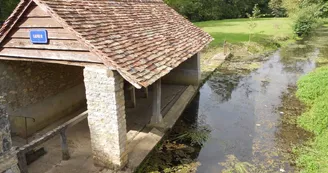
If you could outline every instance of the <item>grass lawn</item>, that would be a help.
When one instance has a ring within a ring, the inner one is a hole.
[[[205,31],[209,33],[215,40],[210,44],[210,47],[215,47],[222,46],[225,39],[229,43],[235,44],[241,43],[245,43],[249,41],[249,34],[252,32],[249,28],[249,19],[232,19],[230,20],[223,20],[213,21],[199,22],[193,23]],[[293,36],[291,25],[291,20],[287,18],[261,18],[254,21],[257,25],[253,31],[253,35],[251,41],[266,47],[271,46],[265,44],[269,44],[272,40],[280,44],[284,42],[290,41]]]
[[[298,120],[298,124],[305,129],[316,134],[313,140],[309,141],[308,145],[306,145],[296,148],[295,151],[298,156],[297,161],[298,166],[302,167],[302,172],[307,173],[323,173],[328,172],[328,118],[327,114],[328,110],[328,66],[324,66],[316,69],[316,70],[300,78],[298,82],[298,88],[297,95],[303,102],[308,104],[309,108],[307,112],[300,116]]]

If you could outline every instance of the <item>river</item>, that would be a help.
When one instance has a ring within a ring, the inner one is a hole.
[[[292,147],[301,143],[312,135],[298,128],[295,124],[287,121],[292,115],[287,110],[294,110],[298,114],[302,113],[297,109],[303,109],[300,103],[294,104],[290,102],[284,105],[284,100],[293,96],[298,78],[316,68],[316,59],[328,52],[328,33],[327,29],[322,29],[305,41],[301,41],[278,50],[270,55],[252,61],[260,62],[260,66],[257,70],[249,71],[243,69],[243,63],[233,60],[229,60],[210,77],[200,89],[199,94],[192,102],[162,146],[155,150],[149,160],[144,164],[142,169],[147,172],[191,172],[208,173],[231,172],[298,172],[293,160]],[[189,135],[182,135],[199,128],[201,133],[196,133],[187,140],[180,139]],[[191,144],[192,138],[203,142],[200,144]]]

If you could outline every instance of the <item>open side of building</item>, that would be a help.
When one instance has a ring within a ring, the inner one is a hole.
[[[163,135],[175,122],[195,93],[200,80],[199,53],[211,40],[210,36],[193,25],[159,0],[136,1],[132,0],[124,1],[115,0],[91,1],[73,0],[68,2],[63,0],[52,1],[48,0],[22,0],[18,6],[0,30],[0,168],[0,172],[10,171],[15,172],[61,172],[76,168],[75,172],[94,171],[75,163],[81,158],[86,165],[93,163],[97,166],[116,170],[128,168],[132,170],[138,166]],[[33,43],[33,31],[45,31],[47,42],[43,43]],[[36,151],[43,146],[49,153],[38,159],[32,159],[27,155]],[[69,160],[62,165],[58,167],[62,160]],[[101,169],[90,166],[96,170]],[[168,18],[163,20],[163,15]]]

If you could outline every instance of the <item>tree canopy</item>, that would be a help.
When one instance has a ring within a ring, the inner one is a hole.
[[[0,22],[4,21],[12,12],[13,10],[16,6],[20,0],[0,0]]]
[[[268,5],[270,0],[165,0],[166,3],[172,7],[181,14],[188,18],[189,20],[194,21],[199,21],[214,20],[225,19],[240,18],[247,17],[246,15],[247,13],[251,14],[253,8],[257,3],[262,13],[268,14],[272,13]]]

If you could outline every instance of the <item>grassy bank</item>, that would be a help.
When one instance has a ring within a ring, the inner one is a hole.
[[[291,28],[291,20],[287,18],[260,18],[255,20],[256,26],[252,32],[249,28],[249,19],[240,19],[220,20],[214,21],[198,22],[194,24],[210,34],[215,40],[211,44],[211,46],[221,46],[225,39],[230,43],[244,43],[249,41],[249,34],[254,32],[253,38],[251,38],[251,42],[263,43],[263,40],[267,40],[276,39],[281,37],[286,38],[286,37],[291,38],[293,34]]]
[[[210,56],[218,52],[222,51],[222,47],[225,40],[227,41],[232,52],[238,54],[247,54],[262,53],[267,51],[274,50],[283,45],[285,45],[293,41],[293,32],[291,26],[292,21],[287,18],[261,18],[253,20],[256,26],[254,29],[250,29],[250,19],[240,19],[222,20],[214,21],[198,22],[194,24],[210,34],[215,40],[210,44],[209,48],[206,52],[205,56]],[[248,38],[251,36],[251,39]]]
[[[291,26],[292,21],[287,18],[258,18],[251,22],[249,19],[237,19],[223,20],[200,22],[193,23],[201,28],[212,36],[214,40],[204,52],[201,59],[202,75],[207,76],[213,72],[219,65],[219,64],[211,65],[211,59],[213,56],[223,52],[223,46],[225,41],[227,41],[227,46],[230,52],[234,55],[231,60],[242,66],[247,69],[252,70],[259,68],[261,63],[257,62],[258,58],[254,54],[266,56],[265,53],[269,52],[294,41],[294,38]],[[250,22],[257,26],[252,30],[249,29]]]
[[[303,77],[298,81],[298,88],[297,95],[300,100],[307,104],[309,110],[300,116],[298,120],[298,124],[303,128],[315,134],[314,139],[308,142],[308,144],[304,146],[298,147],[295,151],[298,156],[297,163],[301,168],[303,173],[315,173],[328,172],[328,115],[327,117],[328,109],[328,66],[323,66]]]

